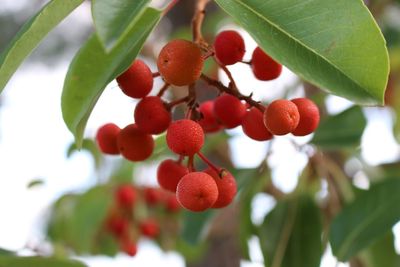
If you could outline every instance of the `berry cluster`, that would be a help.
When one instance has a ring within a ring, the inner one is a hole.
[[[243,132],[252,139],[259,141],[269,140],[275,135],[284,135],[290,133],[297,136],[303,136],[311,133],[317,128],[319,121],[319,109],[310,99],[298,98],[290,101],[284,99],[276,100],[266,106],[240,93],[231,74],[226,66],[241,62],[249,65],[256,79],[266,81],[275,79],[281,75],[282,65],[275,61],[259,47],[254,50],[250,62],[244,62],[245,44],[240,34],[234,31],[223,31],[216,36],[213,47],[179,39],[171,41],[162,48],[157,60],[158,72],[152,73],[149,67],[141,60],[135,60],[128,70],[116,78],[122,91],[128,96],[141,99],[134,110],[135,123],[129,125],[122,129],[111,123],[103,126],[98,130],[96,138],[100,149],[106,154],[120,154],[130,161],[141,161],[150,157],[154,148],[153,135],[160,134],[166,131],[166,141],[169,149],[179,156],[178,160],[165,160],[159,166],[157,176],[160,187],[176,193],[177,199],[182,206],[192,211],[201,211],[211,208],[223,208],[231,203],[237,191],[235,179],[228,171],[213,164],[201,153],[205,138],[205,134],[242,126]],[[231,80],[228,87],[202,73],[204,61],[211,56]],[[196,96],[196,82],[200,79],[221,91],[216,99],[198,103]],[[163,93],[171,86],[186,86],[188,93],[185,97],[169,102],[162,100]],[[172,112],[174,107],[184,102],[187,106],[185,118],[173,121]],[[161,75],[165,84],[156,96],[148,96],[153,86],[153,78]],[[193,162],[195,156],[199,157],[210,167],[202,172],[196,171]],[[182,164],[185,156],[188,160],[186,165]]]
[[[135,255],[137,251],[137,241],[142,236],[152,239],[157,239],[161,231],[159,220],[154,217],[149,217],[140,212],[145,204],[149,208],[161,207],[169,214],[179,212],[180,206],[176,199],[175,195],[164,190],[157,188],[147,187],[143,188],[135,187],[129,183],[116,188],[114,198],[114,204],[110,210],[105,220],[104,226],[106,231],[115,237],[122,251],[131,256]]]

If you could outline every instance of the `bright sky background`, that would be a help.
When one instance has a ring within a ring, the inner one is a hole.
[[[15,250],[23,248],[27,243],[36,244],[42,240],[41,227],[51,202],[63,193],[73,190],[83,190],[94,184],[97,178],[93,176],[93,164],[87,153],[75,153],[70,159],[66,159],[66,150],[73,140],[62,120],[60,105],[61,89],[69,61],[63,59],[56,67],[49,67],[38,63],[26,62],[10,81],[1,98],[0,121],[0,211],[2,215],[0,231],[0,247]],[[394,140],[391,130],[393,115],[386,109],[371,108],[364,112],[368,117],[368,125],[364,135],[361,150],[364,160],[373,165],[393,160],[399,157],[399,146]],[[86,131],[86,136],[93,136],[99,126],[110,121],[122,126],[132,122],[134,102],[125,97],[113,82],[105,91],[98,103],[89,121]],[[273,179],[277,186],[287,193],[296,186],[298,174],[307,162],[307,158],[292,146],[288,136],[276,138],[273,147],[273,153],[268,162],[274,167]],[[178,267],[185,266],[183,259],[176,253],[165,253],[149,241],[140,242],[139,254],[133,258],[121,255],[113,259],[105,257],[85,258],[90,267],[117,266],[165,266]],[[248,65],[239,65],[230,67],[244,95],[253,92],[257,99],[280,97],[280,88],[293,83],[294,75],[285,69],[281,78],[273,82],[261,82],[254,80]],[[268,143],[255,142],[244,136],[239,128],[229,131],[235,136],[230,143],[233,154],[233,161],[239,167],[255,167],[263,160]],[[253,219],[257,223],[274,206],[274,199],[265,195],[258,195],[254,201]],[[63,22],[60,28],[64,30],[78,23],[90,23],[90,10],[88,5],[83,5],[74,12],[72,17]],[[349,102],[337,97],[329,97],[329,112],[336,113],[349,106]],[[22,8],[24,1],[2,0],[2,10]],[[262,262],[262,257],[255,237],[251,242],[253,262]],[[28,190],[26,185],[33,179],[41,179],[45,181],[45,185]],[[328,252],[320,267],[334,267],[336,262]],[[247,59],[256,44],[243,31],[246,38]],[[242,267],[257,267],[263,264],[243,262]],[[368,187],[368,181],[361,177],[359,182],[361,186]],[[296,138],[297,142],[306,143],[311,137]],[[397,238],[396,248],[400,252],[400,240]],[[400,233],[399,224],[395,232]],[[160,88],[156,83],[155,88]]]

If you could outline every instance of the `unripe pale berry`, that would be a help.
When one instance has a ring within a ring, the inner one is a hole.
[[[246,105],[241,102],[238,98],[232,95],[228,94],[222,94],[215,100],[214,107],[214,113],[217,120],[221,122],[225,127],[229,129],[234,128],[240,125],[244,116],[246,113]]]
[[[218,34],[215,39],[214,44],[215,54],[217,58],[222,64],[227,65],[231,65],[236,63],[242,60],[245,52],[245,44],[243,39],[239,33],[235,31],[231,30],[226,30],[228,31],[223,31]]]
[[[160,232],[159,225],[155,220],[151,219],[147,219],[140,224],[140,231],[142,234],[143,235],[150,238],[154,238],[158,236],[159,232]]]
[[[129,68],[116,79],[119,86],[124,94],[133,98],[142,98],[149,94],[153,86],[153,78],[152,73],[149,67],[141,60],[137,59],[133,63]]]
[[[214,101],[209,100],[204,102],[200,104],[199,109],[202,115],[202,117],[198,122],[203,129],[205,133],[211,133],[216,132],[222,129],[222,126],[217,120],[214,113]]]
[[[112,123],[108,123],[99,128],[96,135],[96,140],[99,148],[103,153],[112,155],[116,155],[120,153],[118,148],[117,141],[117,137],[121,129],[116,125]]]
[[[176,39],[166,44],[161,50],[157,61],[157,65],[160,73],[166,82],[178,86],[182,86],[192,84],[200,77],[204,62],[201,50],[195,43],[186,40]]]
[[[247,111],[246,114],[243,119],[242,124],[243,132],[249,137],[254,140],[259,141],[264,141],[269,140],[273,138],[273,136],[268,130],[265,126],[263,120],[263,113],[258,109],[254,107]]]
[[[171,114],[169,110],[168,111],[160,97],[154,96],[149,96],[142,99],[137,105],[135,109],[134,114],[135,122],[138,128],[144,132],[150,134],[159,134],[165,131],[168,127],[171,121]]]
[[[180,204],[185,208],[189,210],[197,212],[205,210],[212,207],[218,198],[218,188],[216,183],[212,177],[208,174],[203,172],[192,172],[182,177],[182,178],[177,187],[177,198]]]
[[[297,106],[300,116],[300,120],[298,125],[296,129],[292,133],[293,135],[298,136],[304,136],[309,134],[315,131],[318,126],[320,118],[319,110],[314,102],[307,98],[297,98],[290,100]]]
[[[142,161],[150,157],[153,151],[154,147],[154,141],[151,135],[145,133],[138,129],[138,127],[134,124],[130,124],[120,131],[117,140],[118,145],[120,152],[122,156],[131,161]]]
[[[296,105],[292,102],[288,100],[284,99],[279,99],[281,100],[276,100],[269,104],[266,109],[264,113],[264,123],[267,128],[272,134],[277,135],[284,135],[292,132],[299,125],[300,115]]]
[[[188,168],[177,162],[173,160],[169,159],[162,161],[157,170],[157,179],[160,186],[164,189],[168,190],[175,193],[177,185],[181,178],[189,172]]]
[[[277,62],[273,59],[267,54],[259,47],[257,47],[253,52],[252,56],[251,63],[252,70],[256,78],[260,80],[267,81],[275,79],[280,76],[280,75],[282,71],[282,65]]]
[[[118,187],[115,193],[115,197],[117,204],[121,207],[127,208],[131,209],[134,205],[136,201],[136,191],[133,185],[127,184],[126,185],[122,185]]]
[[[168,147],[174,152],[180,155],[185,156],[191,156],[195,154],[200,150],[204,143],[204,133],[200,125],[192,120],[186,119],[181,119],[183,120],[178,120],[171,123],[167,130],[166,139]]]
[[[222,173],[222,177],[220,177],[218,173],[214,170],[210,168],[209,168],[204,172],[206,173],[213,177],[217,185],[218,189],[218,197],[216,201],[213,205],[212,208],[222,208],[228,206],[233,200],[237,192],[237,186],[236,181],[230,172],[224,170]]]

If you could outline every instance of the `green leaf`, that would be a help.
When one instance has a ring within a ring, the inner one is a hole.
[[[322,254],[322,246],[321,237],[322,233],[321,216],[320,211],[311,197],[304,195],[285,201],[279,202],[275,208],[268,214],[260,228],[259,237],[264,258],[265,267],[319,267]]]
[[[25,23],[4,51],[0,55],[0,94],[9,80],[14,73],[27,56],[31,53],[47,34],[65,18],[70,13],[84,1],[82,0],[52,0],[45,6],[33,17]]]
[[[33,179],[35,180],[31,180],[27,185],[28,190],[29,189],[40,186],[44,184],[44,181],[41,179]]]
[[[334,116],[330,116],[321,122],[319,126],[315,132],[315,134],[311,142],[325,149],[337,149],[356,146],[360,145],[362,135],[366,126],[366,120],[364,116],[361,108],[357,106],[354,106]]]
[[[84,139],[82,143],[82,145],[81,149],[88,151],[93,158],[95,165],[96,169],[100,168],[104,158],[98,147],[95,142],[91,139]],[[67,157],[69,158],[74,152],[81,151],[77,147],[75,143],[71,143],[67,151]]]
[[[130,0],[92,0],[92,14],[96,31],[99,39],[107,52],[110,52],[113,48],[119,44],[135,25],[136,21],[140,16],[150,1],[151,0],[138,0],[134,1]]]
[[[82,263],[75,260],[59,259],[54,258],[36,257],[9,257],[1,256],[0,259],[0,267],[26,267],[30,266],[35,267],[48,267],[52,266],[63,267],[86,267],[86,265]]]
[[[216,2],[246,30],[267,53],[303,78],[315,84],[333,94],[344,97],[359,104],[366,104],[370,105],[383,104],[383,97],[387,82],[389,69],[388,56],[384,38],[370,13],[361,0],[329,0],[310,0],[306,1],[292,0],[216,0]]]
[[[185,210],[182,213],[182,221],[183,225],[181,233],[181,236],[184,241],[190,245],[196,245],[200,243],[204,239],[205,235],[205,231],[210,221],[215,214],[214,210],[209,210],[202,212],[194,212],[189,211]]]
[[[361,250],[369,245],[375,240],[389,231],[394,224],[400,220],[400,211],[399,207],[400,199],[400,179],[390,179],[373,186],[369,191],[362,193],[351,203],[342,210],[333,221],[331,225],[330,236],[330,241],[334,255],[341,261],[347,260]]]
[[[0,256],[5,256],[14,255],[15,253],[15,252],[8,250],[0,248]]]
[[[73,60],[69,68],[64,84],[63,92],[61,101],[63,117],[68,128],[74,135],[78,147],[81,147],[84,130],[88,119],[98,99],[108,83],[130,66],[132,62],[136,57],[148,36],[160,19],[160,12],[149,7],[138,19],[135,24],[119,44],[115,47],[111,53],[106,54],[96,34],[93,34],[85,44],[81,48]]]
[[[382,238],[373,243],[368,250],[368,267],[379,267],[383,266],[388,267],[396,267],[400,266],[400,255],[396,254],[396,251],[394,245],[394,236],[391,231]]]

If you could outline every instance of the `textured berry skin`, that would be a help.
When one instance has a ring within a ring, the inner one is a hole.
[[[142,234],[143,235],[150,238],[154,238],[158,236],[160,231],[159,226],[159,225],[155,220],[151,219],[147,219],[140,224],[140,231]]]
[[[260,80],[267,81],[275,79],[279,77],[282,71],[282,65],[277,62],[274,60],[268,55],[259,47],[257,47],[253,52],[252,56],[251,63],[252,70],[256,78]]]
[[[115,199],[117,203],[120,207],[128,208],[129,209],[133,208],[137,198],[136,190],[135,189],[132,185],[128,184],[124,185],[122,185],[118,187],[115,193]]]
[[[208,169],[204,171],[206,173],[213,177],[217,185],[218,189],[218,197],[216,201],[213,205],[212,208],[222,208],[228,206],[233,200],[237,192],[237,186],[236,181],[230,172],[226,171],[223,172],[223,173],[221,178],[218,173],[214,170],[210,168],[208,168]]]
[[[131,256],[135,256],[137,253],[137,244],[131,241],[127,240],[126,240],[122,242],[121,247],[122,251],[124,251],[127,255]]]
[[[273,138],[273,136],[268,130],[265,126],[263,120],[263,113],[258,109],[254,107],[247,111],[247,112],[243,119],[242,124],[242,128],[244,133],[249,137],[254,140],[259,141],[265,141],[269,140]]]
[[[149,94],[153,86],[153,78],[152,73],[149,67],[141,60],[135,60],[133,63],[126,71],[116,78],[118,84],[124,94],[133,98],[142,98]]]
[[[183,177],[178,184],[177,189],[177,199],[182,206],[187,209],[196,212],[200,212],[212,207],[218,198],[218,189],[217,185],[214,180],[210,175],[203,172],[191,172]]]
[[[181,164],[173,160],[169,159],[162,161],[157,170],[157,179],[160,186],[162,188],[169,191],[173,192],[177,191],[176,190],[177,185],[181,178],[189,172],[188,168],[187,168]]]
[[[271,103],[267,107],[264,113],[264,123],[267,128],[272,134],[277,135],[284,135],[292,132],[299,125],[300,115],[296,105],[292,102],[284,99],[279,99],[281,100],[276,100]]]
[[[137,105],[134,112],[134,116],[135,122],[138,128],[144,132],[150,134],[159,134],[165,131],[168,127],[171,121],[171,114],[166,108],[163,102],[160,97],[153,96],[149,96],[142,99]]]
[[[129,226],[129,221],[126,219],[116,214],[114,214],[107,218],[106,225],[107,230],[115,236],[120,238],[124,236],[128,232]]]
[[[175,194],[168,196],[165,202],[166,207],[167,211],[172,212],[176,212],[180,211],[181,207],[177,199]]]
[[[300,116],[300,120],[298,125],[296,129],[292,133],[293,135],[298,136],[304,136],[309,134],[315,131],[318,126],[320,118],[319,110],[317,106],[314,102],[307,98],[298,98],[290,100],[297,106]]]
[[[204,102],[200,104],[199,109],[203,117],[198,121],[198,122],[203,129],[204,133],[211,133],[216,132],[222,129],[223,128],[222,126],[217,120],[214,113],[214,101],[209,100]]]
[[[238,126],[242,123],[242,120],[246,113],[246,105],[241,102],[238,98],[229,94],[222,94],[215,100],[214,107],[214,112],[215,116],[220,123],[222,123],[225,127],[229,129],[234,128]]]
[[[228,31],[223,31],[218,34],[215,39],[214,44],[215,54],[217,58],[222,64],[227,65],[231,65],[236,63],[242,60],[245,53],[245,44],[243,39],[239,33],[235,31],[231,30],[226,30]]]
[[[122,154],[122,156],[131,161],[142,161],[148,158],[152,154],[154,147],[154,141],[151,135],[144,133],[140,130],[138,128],[135,124],[130,124],[121,130],[117,138],[117,141],[120,153]]]
[[[178,86],[182,86],[192,84],[200,77],[204,63],[201,50],[195,43],[186,40],[176,39],[166,44],[161,50],[157,61],[157,65],[160,73],[166,82]]]
[[[144,198],[146,203],[151,206],[154,205],[156,205],[162,202],[163,200],[163,195],[161,191],[157,188],[148,187],[144,189]]]
[[[171,123],[167,131],[166,138],[167,144],[170,149],[174,152],[180,155],[187,156],[192,156],[200,150],[204,143],[204,133],[200,125],[192,120],[186,119],[181,119],[183,120],[178,120]]]
[[[118,148],[117,141],[117,137],[121,129],[116,125],[112,123],[108,123],[99,128],[96,135],[96,140],[99,148],[103,153],[113,155],[117,155],[120,153]]]

